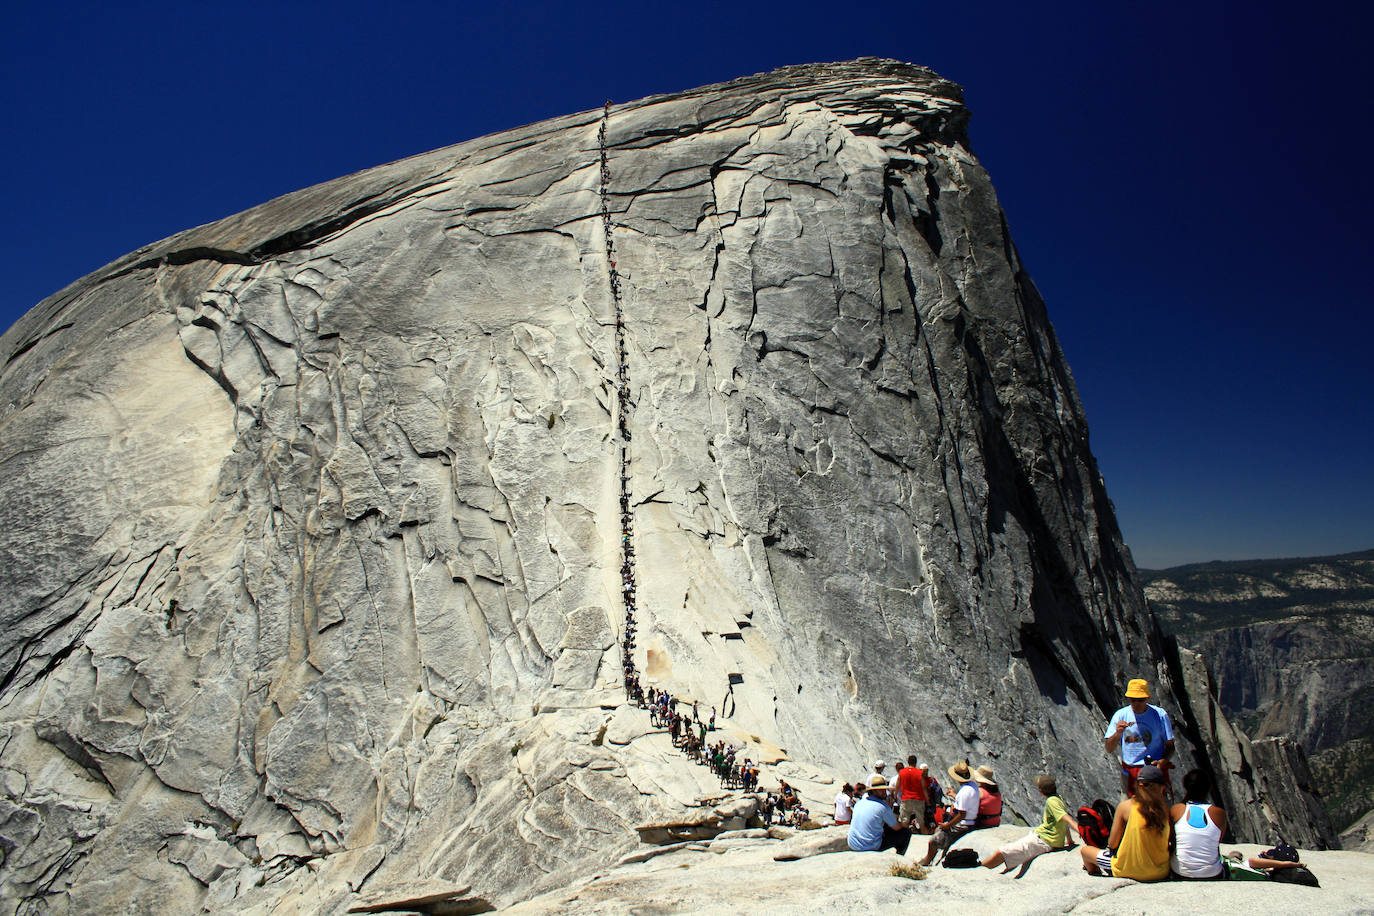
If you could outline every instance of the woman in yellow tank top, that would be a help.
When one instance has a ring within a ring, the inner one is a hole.
[[[1170,864],[1169,841],[1171,829],[1168,806],[1164,798],[1164,775],[1156,766],[1145,766],[1140,770],[1134,799],[1126,799],[1118,805],[1107,849],[1101,849],[1088,845],[1080,847],[1085,868],[1090,874],[1133,879],[1139,881],[1159,881],[1168,877]]]

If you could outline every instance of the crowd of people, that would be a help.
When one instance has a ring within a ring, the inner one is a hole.
[[[1105,847],[1084,843],[1079,850],[1088,873],[1153,882],[1172,876],[1194,880],[1226,877],[1227,870],[1218,846],[1227,829],[1226,813],[1210,800],[1212,784],[1205,770],[1190,771],[1183,779],[1184,800],[1173,804],[1169,775],[1175,746],[1170,718],[1163,708],[1151,704],[1147,681],[1133,678],[1124,693],[1128,703],[1110,719],[1103,741],[1107,752],[1119,755],[1124,798],[1116,808]],[[627,364],[621,281],[618,270],[608,189],[611,177],[606,149],[606,128],[611,103],[607,101],[598,132],[601,211],[614,312],[621,535],[621,589],[625,608],[622,642],[624,684],[628,700],[649,711],[653,725],[667,729],[674,747],[715,774],[725,788],[757,793],[760,766],[724,740],[708,741],[717,723],[715,706],[706,718],[695,700],[689,713],[683,700],[643,682],[634,661],[636,642],[636,574],[629,469],[629,415],[633,406]],[[929,865],[970,831],[1000,825],[1003,799],[992,768],[986,765],[973,768],[964,760],[947,768],[951,784],[947,790],[913,754],[890,784],[881,759],[865,780],[844,786],[835,798],[834,823],[849,826],[849,848],[860,851],[890,849],[905,855],[913,835],[929,835],[921,865]],[[1073,832],[1082,828],[1059,793],[1053,775],[1041,774],[1034,782],[1044,801],[1040,823],[1027,835],[981,860],[983,867],[1015,869],[1044,853],[1073,847]],[[811,816],[793,788],[783,780],[778,793],[768,792],[759,804],[762,823],[805,824]],[[1278,871],[1302,867],[1292,847],[1280,846],[1249,861],[1252,868]]]
[[[761,807],[761,817],[765,828],[776,823],[785,826],[801,827],[810,821],[810,812],[797,794],[795,789],[784,780],[780,780],[780,790],[776,793],[770,792],[766,794]]]
[[[633,408],[628,370],[621,281],[618,269],[608,188],[611,176],[606,149],[606,126],[611,102],[606,103],[598,133],[600,168],[600,214],[602,219],[614,312],[615,381],[619,460],[619,507],[621,527],[621,591],[624,609],[624,621],[621,642],[624,685],[629,701],[649,711],[652,725],[667,729],[674,747],[715,774],[724,788],[757,792],[760,766],[742,754],[743,746],[735,747],[723,740],[711,742],[707,736],[715,731],[717,710],[713,705],[706,715],[697,701],[692,702],[689,714],[684,703],[667,691],[645,684],[634,660],[637,631],[636,567],[628,451],[631,435],[627,418]],[[784,822],[807,816],[794,791],[783,782],[783,791],[774,796],[771,792],[761,803],[769,823],[775,814]]]
[[[1221,855],[1220,844],[1229,827],[1225,811],[1212,801],[1213,787],[1210,775],[1203,769],[1190,770],[1182,779],[1183,798],[1175,802],[1168,773],[1175,746],[1168,712],[1151,704],[1147,681],[1134,678],[1126,689],[1127,704],[1113,716],[1102,739],[1108,753],[1119,753],[1124,799],[1116,806],[1110,830],[1102,846],[1085,842],[1079,847],[1083,868],[1091,874],[1153,882],[1170,878],[1198,880],[1225,878],[1237,866]],[[879,761],[865,782],[846,784],[836,798],[835,823],[849,825],[849,847],[859,852],[892,849],[904,855],[914,835],[930,834],[919,864],[929,866],[971,831],[1000,824],[1002,798],[990,766],[971,767],[965,760],[947,768],[951,788],[943,790],[924,765],[911,755],[893,785],[885,778],[883,761]],[[1036,788],[1044,800],[1040,821],[1028,834],[976,862],[989,869],[1001,866],[1010,872],[1049,852],[1074,848],[1074,835],[1084,829],[1060,794],[1054,777],[1044,773],[1035,779]],[[1272,873],[1305,871],[1293,847],[1282,845],[1248,861],[1249,868]]]

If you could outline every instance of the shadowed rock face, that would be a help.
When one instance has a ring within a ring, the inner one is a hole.
[[[563,884],[638,843],[634,825],[680,815],[712,788],[621,702],[612,307],[600,214],[597,111],[521,128],[332,181],[139,250],[40,304],[0,340],[0,550],[3,900],[75,911],[293,907],[336,912],[353,892],[438,880],[500,903]],[[916,66],[868,60],[797,68],[610,108],[605,145],[632,386],[630,465],[639,571],[638,665],[649,681],[721,708],[732,738],[852,779],[875,757],[916,752],[942,766],[966,754],[1002,772],[1009,806],[1025,818],[1039,813],[1031,777],[1049,767],[1072,796],[1110,795],[1117,781],[1099,738],[1126,677],[1147,675],[1175,705],[1160,643],[1090,454],[1083,412],[1040,299],[1020,264],[987,176],[967,149],[959,88]]]

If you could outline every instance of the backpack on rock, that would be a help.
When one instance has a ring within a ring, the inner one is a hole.
[[[961,847],[948,851],[942,862],[944,868],[972,868],[980,865],[980,860],[976,851],[971,848]]]
[[[1114,808],[1104,799],[1096,799],[1089,805],[1082,806],[1077,809],[1076,816],[1079,826],[1080,837],[1086,844],[1099,848],[1106,848],[1115,814]]]

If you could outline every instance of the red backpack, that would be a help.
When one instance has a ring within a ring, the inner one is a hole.
[[[1099,848],[1106,848],[1115,814],[1109,803],[1102,799],[1096,799],[1091,804],[1077,809],[1076,816],[1079,826],[1079,834],[1084,843]]]

